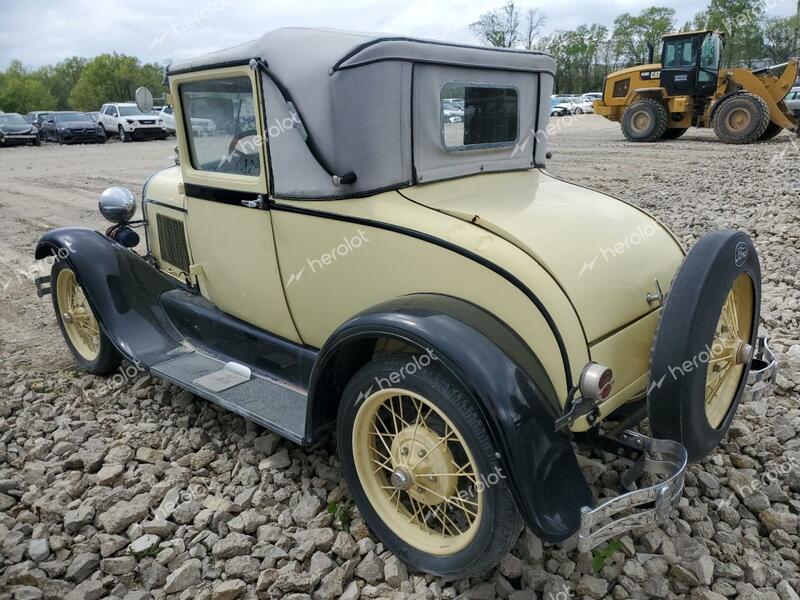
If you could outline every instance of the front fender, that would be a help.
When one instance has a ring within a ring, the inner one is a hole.
[[[569,439],[555,431],[554,424],[558,403],[554,388],[538,358],[513,330],[480,307],[453,297],[429,294],[417,294],[380,304],[359,314],[340,327],[324,345],[312,372],[309,394],[312,431],[319,429],[323,419],[330,419],[346,380],[370,358],[376,339],[383,338],[399,340],[423,350],[432,349],[441,362],[472,396],[490,432],[517,506],[527,525],[544,541],[561,542],[579,529],[581,507],[593,505],[592,493],[580,469]]]
[[[53,255],[58,260],[67,260],[75,272],[103,332],[125,358],[150,367],[180,345],[181,337],[170,323],[159,304],[159,294],[178,286],[137,254],[98,232],[87,228],[63,228],[49,231],[38,242],[35,252],[37,260]]]

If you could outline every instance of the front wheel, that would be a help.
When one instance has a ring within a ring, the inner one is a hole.
[[[712,125],[718,138],[725,143],[736,144],[747,144],[756,142],[762,137],[769,127],[771,121],[768,105],[761,97],[748,93],[740,93],[722,100],[719,106],[714,113]]]
[[[122,126],[120,125],[118,129],[118,131],[119,137],[121,141],[126,143],[131,141],[131,134],[130,134],[124,130]]]
[[[337,430],[340,455],[346,480],[356,504],[369,527],[401,560],[418,570],[449,578],[461,578],[482,574],[497,564],[513,545],[521,529],[521,522],[487,430],[471,399],[458,383],[427,355],[395,354],[375,359],[359,370],[346,387],[339,407]]]
[[[643,98],[632,103],[624,112],[621,125],[623,134],[628,140],[638,142],[653,142],[661,138],[667,129],[668,123],[668,114],[664,105],[659,101],[649,98]]]
[[[668,292],[655,338],[651,359],[650,383],[647,402],[651,429],[657,437],[678,441],[686,447],[690,460],[698,461],[712,451],[730,427],[745,387],[757,339],[761,292],[760,263],[751,239],[744,233],[731,230],[718,230],[705,235],[688,254],[675,277]]]
[[[51,270],[51,282],[53,306],[63,336],[75,359],[82,368],[92,374],[101,375],[109,374],[118,368],[121,362],[121,357],[107,336],[102,331],[75,272],[65,260],[57,260]]]

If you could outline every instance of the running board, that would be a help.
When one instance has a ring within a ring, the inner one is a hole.
[[[195,351],[159,363],[151,367],[151,373],[247,419],[255,422],[299,444],[306,443],[306,417],[308,405],[306,393],[284,382],[268,378],[256,372],[252,372],[249,379],[217,392],[197,382],[199,378],[209,376],[224,370],[227,363],[199,351]]]

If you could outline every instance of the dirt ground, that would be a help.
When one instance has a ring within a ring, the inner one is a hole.
[[[775,393],[741,407],[727,440],[711,456],[688,470],[685,494],[671,522],[621,539],[621,548],[602,559],[600,571],[578,554],[574,545],[551,546],[526,533],[496,570],[479,579],[449,582],[412,574],[375,539],[357,517],[349,527],[336,520],[325,507],[350,506],[337,459],[331,448],[304,450],[261,431],[239,418],[150,377],[135,377],[112,389],[77,371],[57,328],[49,298],[37,299],[32,278],[44,274],[32,257],[38,237],[51,228],[77,225],[105,229],[96,204],[100,193],[111,184],[129,187],[138,197],[148,175],[171,164],[175,139],[125,144],[0,148],[0,598],[64,598],[119,598],[151,598],[220,598],[339,598],[554,598],[569,597],[606,598],[797,598],[800,576],[800,175],[800,144],[787,132],[766,143],[740,147],[720,144],[709,131],[690,130],[681,140],[638,145],[625,141],[617,125],[593,116],[553,119],[549,170],[559,177],[621,197],[652,212],[689,247],[704,233],[715,228],[743,229],[752,236],[760,255],[763,275],[762,333],[768,333],[783,365]],[[134,559],[128,549],[133,542],[152,544]],[[160,511],[171,496],[179,499],[165,517]],[[597,485],[612,486],[613,480],[598,474]]]

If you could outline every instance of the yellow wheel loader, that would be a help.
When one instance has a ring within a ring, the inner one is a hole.
[[[754,71],[744,68],[720,68],[723,40],[722,33],[707,30],[670,34],[662,37],[661,63],[653,63],[653,49],[651,45],[649,64],[624,69],[608,75],[605,80],[602,98],[594,101],[594,112],[620,124],[627,140],[642,142],[679,138],[689,127],[713,127],[718,138],[725,143],[742,144],[770,139],[785,129],[798,132],[797,122],[783,100],[794,84],[798,73],[798,64],[795,58],[784,64]]]

